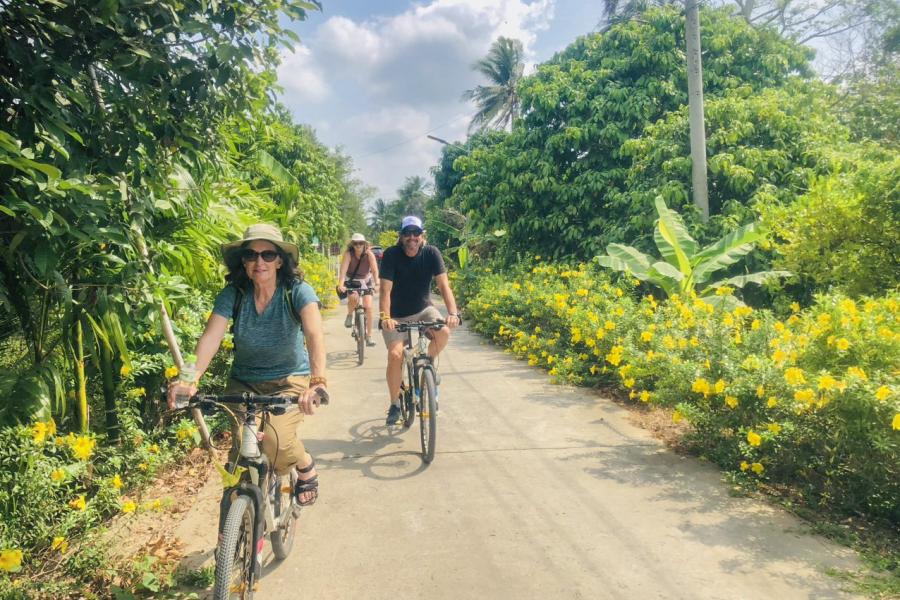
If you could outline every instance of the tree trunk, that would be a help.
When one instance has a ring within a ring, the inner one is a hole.
[[[703,221],[708,220],[709,215],[704,109],[698,0],[685,0],[688,89],[689,95],[690,140],[692,166],[692,183],[694,204],[700,209]]]
[[[86,388],[86,379],[85,374],[82,320],[80,314],[74,319],[72,333],[72,345],[74,357],[76,406],[78,415],[79,428],[80,432],[86,434],[89,430],[89,412]]]
[[[116,388],[114,380],[113,368],[113,359],[112,354],[108,346],[101,340],[97,340],[100,348],[100,361],[104,401],[106,430],[110,440],[114,443],[118,440],[119,432],[119,422],[117,413],[116,398]]]

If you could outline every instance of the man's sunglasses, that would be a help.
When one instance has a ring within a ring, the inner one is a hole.
[[[248,263],[253,263],[257,261],[258,257],[262,257],[265,262],[270,263],[279,257],[279,253],[272,250],[267,250],[259,252],[248,248],[242,250],[241,255],[242,261]]]
[[[409,230],[407,231],[401,231],[401,235],[404,237],[419,237],[425,232],[421,230]]]

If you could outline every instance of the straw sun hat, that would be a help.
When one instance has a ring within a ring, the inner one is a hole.
[[[256,240],[262,240],[270,242],[274,244],[284,252],[292,256],[295,262],[299,262],[299,253],[298,248],[295,244],[284,241],[281,231],[274,225],[261,223],[252,225],[246,229],[242,238],[233,242],[222,245],[223,256],[226,256],[233,251],[240,248],[244,243]]]

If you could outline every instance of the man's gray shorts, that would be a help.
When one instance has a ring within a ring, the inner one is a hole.
[[[435,306],[429,306],[420,312],[406,317],[393,319],[397,323],[407,323],[419,321],[428,321],[443,320],[444,318]],[[401,340],[406,340],[407,332],[389,331],[382,328],[382,334],[386,347],[390,347],[393,341]]]

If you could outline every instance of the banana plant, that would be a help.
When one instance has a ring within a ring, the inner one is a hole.
[[[790,271],[765,271],[716,280],[712,280],[715,273],[736,263],[749,253],[764,234],[758,229],[758,222],[739,227],[716,242],[702,249],[690,235],[679,214],[667,207],[662,198],[658,196],[654,202],[659,216],[654,232],[654,240],[663,260],[657,260],[630,246],[619,244],[608,244],[607,255],[595,258],[599,264],[611,269],[624,272],[659,287],[669,296],[676,294],[687,295],[695,294],[711,304],[728,307],[743,304],[731,295],[716,295],[716,291],[724,286],[736,288],[742,288],[749,283],[762,284],[771,279],[790,276]]]

